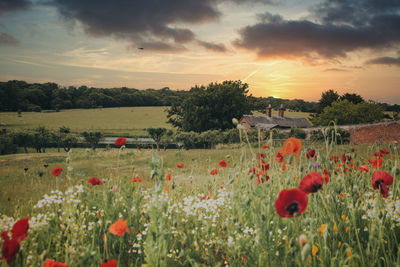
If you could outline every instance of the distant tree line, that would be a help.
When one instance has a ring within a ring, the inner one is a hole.
[[[84,85],[77,87],[73,86],[63,87],[55,83],[50,82],[46,83],[28,83],[24,81],[11,80],[7,82],[0,82],[0,111],[32,111],[70,109],[81,108],[116,107],[139,106],[171,106],[175,103],[182,102],[190,93],[190,91],[180,90],[171,90],[167,87],[160,89],[151,89],[141,90],[133,88],[119,87],[121,88],[102,88],[88,87]],[[281,104],[288,110],[315,113],[320,113],[324,106],[317,102],[310,102],[299,99],[295,99],[291,100],[271,97],[255,97],[251,95],[246,95],[246,106],[255,111],[265,112],[265,108],[270,105],[274,109],[278,110]],[[381,102],[381,106],[384,111],[393,111],[400,112],[400,105],[391,105]],[[346,94],[345,98],[352,102],[357,101],[357,95],[353,94]],[[202,86],[195,86],[190,90],[197,91],[207,87]],[[231,86],[235,86],[241,81],[227,81]],[[206,94],[207,90],[200,92]],[[214,87],[219,87],[217,83]]]
[[[76,87],[72,86],[66,87],[62,87],[55,83],[28,83],[24,81],[14,81],[0,82],[0,111],[31,111],[52,110],[83,108],[115,107],[138,106],[170,106],[172,102],[181,99],[187,92],[182,90],[171,90],[167,87],[157,90],[153,89],[141,90],[123,87],[121,88],[97,88],[84,86]]]

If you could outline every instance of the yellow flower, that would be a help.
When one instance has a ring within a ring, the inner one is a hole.
[[[350,250],[347,250],[347,257],[350,258],[351,256],[352,255]]]
[[[333,227],[334,232],[337,233],[338,229],[336,223],[335,223]]]
[[[346,231],[345,229],[346,233],[348,233],[349,229],[349,227],[346,227]]]
[[[338,246],[340,249],[341,245],[341,241],[338,242]]]
[[[319,250],[317,246],[313,245],[312,251],[312,255],[316,255],[317,254]]]

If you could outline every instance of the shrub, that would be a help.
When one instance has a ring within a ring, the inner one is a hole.
[[[289,134],[290,137],[295,137],[300,139],[304,139],[306,138],[306,134],[304,130],[300,128],[296,127],[292,127]]]

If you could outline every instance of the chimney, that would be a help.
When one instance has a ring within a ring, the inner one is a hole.
[[[272,108],[270,103],[269,105],[266,109],[266,115],[269,117],[271,117],[272,113]]]
[[[285,109],[284,110],[283,105],[282,103],[278,112],[278,116],[280,117],[284,117],[284,113]]]

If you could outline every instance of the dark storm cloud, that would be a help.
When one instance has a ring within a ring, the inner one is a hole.
[[[312,11],[317,20],[286,20],[281,16],[268,13],[258,16],[259,23],[242,28],[239,32],[240,36],[233,44],[239,47],[256,52],[260,58],[275,57],[283,57],[287,58],[298,57],[315,58],[315,56],[323,58],[333,58],[344,57],[350,52],[362,49],[371,49],[380,50],[398,47],[400,43],[400,1],[391,1],[383,0],[379,1],[365,0],[346,1],[332,0],[314,7]]]
[[[216,44],[208,42],[202,41],[198,41],[197,43],[201,46],[207,49],[215,52],[226,52],[227,50],[224,44]]]
[[[16,38],[9,34],[5,33],[1,33],[0,36],[0,46],[15,46],[19,45],[19,41]]]
[[[231,1],[241,4],[249,2],[260,2],[268,4],[274,3],[272,0],[247,0],[243,1],[235,0],[148,0],[144,1],[136,0],[99,0],[95,1],[85,0],[43,0],[47,5],[54,6],[65,19],[75,22],[79,22],[83,27],[86,33],[93,36],[102,37],[106,37],[111,36],[120,39],[124,39],[129,41],[135,45],[141,47],[147,44],[151,44],[154,49],[169,51],[182,49],[181,45],[188,42],[197,41],[195,34],[188,28],[190,24],[197,24],[210,22],[218,20],[222,14],[218,9],[218,4],[225,2]],[[223,48],[215,46],[214,51]]]
[[[18,11],[18,10],[25,9],[31,5],[31,2],[27,0],[0,0],[0,14],[7,12],[11,12]]]
[[[372,64],[387,65],[391,65],[400,66],[400,57],[396,58],[392,57],[380,57],[378,58],[372,59],[366,62],[366,64]]]

